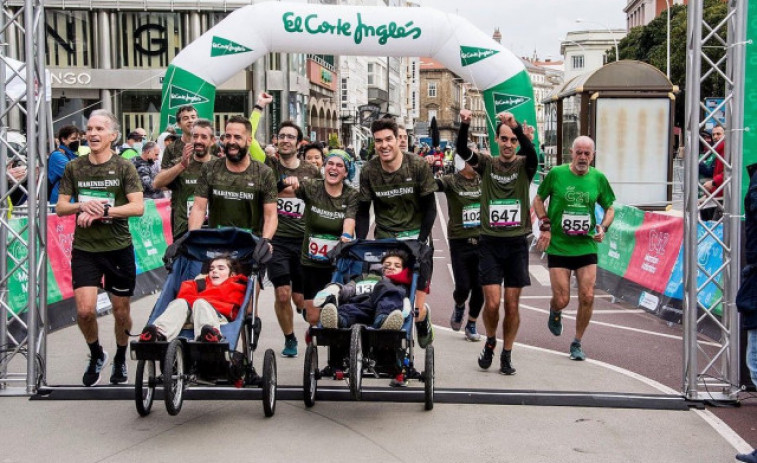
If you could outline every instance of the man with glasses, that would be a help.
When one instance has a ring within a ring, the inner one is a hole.
[[[467,146],[469,126],[472,118],[472,111],[464,109],[460,111],[461,125],[457,143],[458,154],[481,175],[481,234],[479,242],[479,276],[485,299],[483,317],[487,339],[477,362],[482,369],[488,369],[493,361],[503,283],[504,291],[503,349],[500,358],[500,374],[511,375],[516,371],[512,366],[511,353],[519,325],[519,299],[523,287],[530,285],[528,266],[529,257],[527,236],[531,229],[529,205],[529,186],[536,172],[538,160],[534,146],[512,114],[506,112],[498,115],[499,123],[496,129],[499,157],[474,152]]]
[[[274,286],[276,295],[275,310],[279,324],[285,337],[285,345],[281,356],[292,358],[297,357],[297,339],[294,333],[292,302],[294,302],[298,313],[303,313],[304,303],[303,275],[300,260],[300,254],[305,232],[305,223],[303,216],[305,209],[304,201],[296,197],[292,187],[288,187],[278,192],[277,211],[279,224],[272,242],[273,246],[273,256],[267,267],[268,277]],[[291,121],[284,121],[279,126],[277,140],[278,158],[267,157],[266,162],[273,170],[277,180],[289,177],[296,177],[300,183],[308,179],[321,178],[318,168],[299,159],[298,155],[298,145],[303,139],[302,129]]]
[[[533,202],[534,211],[539,219],[540,235],[537,246],[548,254],[548,265],[552,291],[548,328],[556,336],[560,336],[563,330],[561,311],[568,305],[570,298],[570,273],[575,271],[578,287],[578,297],[579,301],[575,337],[570,346],[570,358],[579,361],[586,359],[581,342],[592,315],[597,266],[597,243],[602,242],[606,231],[613,221],[615,195],[605,175],[591,166],[595,153],[594,141],[586,136],[580,136],[574,140],[571,151],[571,162],[552,168],[539,187]],[[595,210],[596,203],[605,210],[600,224],[596,225]],[[550,197],[548,212],[544,202]]]

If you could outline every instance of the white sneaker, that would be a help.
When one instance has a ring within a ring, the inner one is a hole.
[[[336,306],[331,303],[326,303],[321,310],[320,319],[321,324],[323,328],[338,328],[338,311]]]

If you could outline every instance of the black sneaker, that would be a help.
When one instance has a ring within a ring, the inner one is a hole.
[[[118,384],[127,382],[128,378],[128,373],[127,366],[125,362],[121,363],[114,361],[112,365],[110,380],[110,384]]]
[[[139,338],[139,342],[145,342],[166,341],[166,337],[158,331],[156,325],[147,325],[143,330]]]
[[[201,330],[200,337],[199,335],[198,341],[212,343],[219,343],[225,341],[225,339],[218,329],[210,325],[204,325]]]
[[[512,366],[511,357],[511,352],[502,351],[500,359],[500,373],[504,375],[514,375],[516,371]]]
[[[82,379],[83,384],[88,387],[91,386],[96,385],[100,380],[101,373],[109,358],[108,353],[103,349],[99,358],[89,358],[85,372]]]
[[[495,345],[487,343],[486,342],[484,347],[478,359],[478,363],[481,369],[488,369],[491,365],[493,361],[494,351]]]

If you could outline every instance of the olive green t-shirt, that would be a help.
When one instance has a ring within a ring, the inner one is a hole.
[[[526,169],[526,158],[518,155],[512,162],[504,163],[499,159],[486,154],[478,154],[478,164],[473,168],[481,175],[481,235],[504,237],[524,236],[531,232],[529,189],[530,181]]]
[[[142,192],[143,188],[134,164],[114,153],[106,163],[96,165],[91,163],[88,155],[79,157],[67,164],[60,182],[60,194],[72,196],[76,202],[95,200],[107,201],[111,206],[120,206],[128,203],[127,194]],[[95,222],[88,228],[75,227],[73,248],[89,252],[102,252],[123,249],[131,245],[132,241],[127,218],[113,218],[110,223]]]
[[[597,244],[593,239],[595,232],[595,204],[599,204],[605,210],[612,206],[615,200],[615,195],[605,175],[591,166],[585,175],[578,175],[572,172],[569,164],[564,164],[551,169],[538,188],[537,193],[542,200],[550,199],[547,213],[551,223],[551,238],[547,254],[564,256],[577,256],[597,253]]]
[[[425,160],[418,156],[410,155],[403,155],[402,164],[397,171],[390,173],[383,170],[379,156],[375,157],[366,163],[360,173],[360,187],[359,200],[365,202],[373,201],[376,225],[375,234],[376,239],[389,238],[417,238],[421,225],[423,213],[420,208],[420,198],[436,191],[436,187],[431,170]]]
[[[245,171],[237,173],[229,171],[226,166],[226,159],[218,158],[203,164],[195,189],[195,198],[202,197],[208,199],[208,220],[210,228],[230,226],[248,229],[257,234],[262,233],[263,205],[276,202],[277,196],[276,184],[273,171],[262,163],[251,160],[249,165]]]
[[[176,239],[184,235],[188,230],[188,219],[191,208],[194,202],[194,192],[202,167],[205,163],[196,161],[193,157],[186,169],[179,174],[167,187],[172,191],[171,199],[172,221],[173,237]],[[217,158],[213,155],[209,155],[210,160]]]
[[[341,196],[333,197],[326,192],[324,180],[305,180],[296,191],[297,197],[304,201],[306,209],[304,237],[301,255],[301,262],[305,265],[326,268],[331,268],[327,255],[338,243],[343,232],[343,224],[345,219],[354,219],[356,215],[358,202],[357,197],[357,191],[345,184]]]
[[[447,199],[448,215],[448,239],[472,238],[478,237],[481,229],[481,222],[480,218],[481,208],[480,202],[481,194],[480,177],[476,174],[473,178],[469,179],[460,174],[460,173],[444,175],[440,179]]]
[[[280,192],[277,202],[278,226],[275,237],[298,238],[303,238],[305,231],[305,222],[304,218],[305,210],[305,203],[296,196],[292,197],[282,197],[282,193],[286,196],[285,192]],[[266,164],[273,169],[277,180],[292,176],[297,177],[300,182],[321,177],[319,170],[314,166],[301,160],[299,166],[294,169],[287,168],[275,158],[267,157]]]
[[[183,149],[186,144],[179,138],[165,148],[163,154],[161,162],[161,170],[170,168],[172,167],[181,161]],[[217,144],[210,145],[210,155],[217,157],[219,154],[219,148]]]

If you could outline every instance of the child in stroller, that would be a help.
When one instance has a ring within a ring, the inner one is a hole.
[[[199,275],[195,280],[183,281],[175,300],[169,303],[164,312],[151,324],[146,326],[139,337],[141,342],[160,341],[170,341],[176,338],[184,326],[191,322],[196,340],[208,342],[223,342],[224,339],[220,331],[220,326],[236,318],[244,300],[248,279],[241,270],[241,265],[227,253],[213,258],[207,263],[208,269],[207,275]]]
[[[409,257],[405,250],[395,249],[387,252],[381,259],[381,267],[378,275],[372,269],[357,280],[353,280],[346,284],[331,283],[314,298],[315,306],[322,306],[320,320],[323,328],[348,328],[357,323],[368,325],[376,329],[391,330],[401,330],[405,317],[410,313],[410,302],[407,296],[409,287],[412,281],[412,274],[407,264]]]

